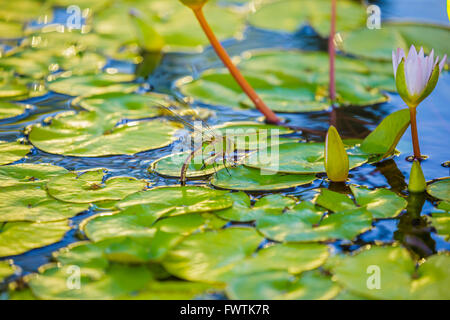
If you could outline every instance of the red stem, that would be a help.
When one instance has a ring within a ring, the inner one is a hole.
[[[329,50],[329,94],[332,105],[334,106],[336,99],[336,91],[335,68],[335,45],[336,23],[336,0],[332,0],[331,7],[331,27],[328,46]]]
[[[226,67],[242,89],[246,94],[252,101],[257,109],[266,117],[266,121],[270,123],[277,124],[281,122],[275,114],[260,98],[252,87],[243,76],[236,66],[233,63],[226,51],[220,43],[215,35],[212,30],[205,18],[201,7],[199,8],[193,8],[193,11],[202,28],[210,42],[215,51]]]
[[[414,158],[418,160],[421,160],[421,153],[419,143],[417,126],[416,113],[416,108],[414,107],[410,107],[409,110],[410,110],[411,126],[411,131],[412,139],[414,154]]]

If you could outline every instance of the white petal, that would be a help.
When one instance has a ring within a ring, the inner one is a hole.
[[[441,73],[443,69],[447,60],[447,55],[445,55],[439,65],[440,71]]]

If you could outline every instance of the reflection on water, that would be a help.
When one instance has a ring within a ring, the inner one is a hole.
[[[368,243],[391,243],[395,240],[399,241],[423,258],[440,250],[450,250],[450,244],[444,241],[442,237],[436,235],[422,216],[433,211],[434,206],[425,195],[412,195],[407,198],[409,207],[402,216],[396,219],[381,220],[374,222],[372,229],[359,236],[355,243],[337,241],[332,246],[337,250],[354,250]],[[450,98],[450,75],[446,73],[439,82],[435,92],[418,108],[418,118],[421,146],[424,154],[430,157],[421,164],[427,180],[449,175],[449,169],[440,165],[450,159],[448,140],[450,133],[450,109],[448,105]],[[302,114],[287,114],[281,115],[290,125],[318,130],[325,133],[332,118],[343,137],[363,138],[388,114],[405,107],[398,95],[390,94],[390,103],[362,108],[346,108],[338,109],[334,112],[322,112]],[[109,175],[127,175],[150,180],[157,186],[175,184],[179,182],[175,179],[167,179],[148,173],[147,169],[151,162],[171,153],[171,146],[162,149],[145,152],[132,156],[119,156],[88,158],[65,157],[46,153],[36,149],[22,162],[35,163],[50,163],[74,170],[104,167],[109,170]],[[146,54],[144,62],[137,67],[137,74],[141,76],[154,71],[146,81],[148,89],[167,93],[172,91],[173,80],[189,75],[195,77],[208,68],[222,66],[211,48],[207,48],[203,53],[197,54],[170,53],[163,56],[151,53]],[[366,165],[351,171],[350,182],[371,187],[386,187],[398,193],[404,192],[406,188],[411,164],[404,159],[412,153],[411,138],[408,130],[397,146],[402,155],[373,165]],[[233,56],[254,48],[278,48],[310,50],[323,50],[326,46],[326,42],[318,37],[309,27],[305,27],[295,34],[277,33],[257,29],[249,27],[244,34],[244,40],[227,40],[224,44]],[[28,100],[34,107],[25,118],[0,123],[0,139],[10,141],[24,137],[23,129],[31,124],[40,122],[61,111],[74,109],[68,96],[50,93],[45,96]],[[442,10],[437,6],[428,6],[429,1],[397,1],[376,1],[388,17],[409,16],[415,17],[419,16],[442,22]],[[46,247],[34,250],[14,258],[15,264],[21,266],[25,273],[35,271],[41,265],[49,261],[52,252],[84,237],[75,229],[67,234],[62,242]],[[207,121],[209,125],[228,121],[255,120],[260,118],[260,114],[253,110],[231,110],[225,107],[199,105],[214,110],[216,114]],[[339,192],[350,194],[348,187],[317,180],[311,186],[295,188],[284,193],[296,196],[303,200],[311,200],[316,194],[315,188],[326,187]],[[135,69],[131,64],[115,61],[109,61],[107,67],[117,67],[123,72]],[[95,212],[89,211],[72,219],[74,226]],[[323,140],[323,135],[304,137],[310,139]],[[417,6],[421,2],[427,10],[422,11]],[[202,183],[205,181],[195,181],[190,183]],[[436,4],[445,2],[436,0]]]

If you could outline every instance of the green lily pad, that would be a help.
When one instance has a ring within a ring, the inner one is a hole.
[[[124,299],[141,300],[191,300],[208,293],[210,291],[218,290],[218,286],[203,283],[182,281],[168,281],[150,281],[145,288],[132,295],[131,297],[120,297]]]
[[[5,98],[9,99],[22,100],[29,98],[42,96],[47,93],[45,85],[42,81],[31,81],[30,79],[26,79],[17,77],[10,71],[5,71],[0,69],[0,98]]]
[[[241,165],[236,167],[220,170],[212,178],[210,182],[213,186],[224,189],[248,191],[273,191],[287,189],[302,185],[308,184],[316,180],[316,176],[307,174],[301,175],[279,174],[275,174],[272,172],[256,169]]]
[[[446,240],[446,241],[450,240],[450,216],[449,212],[438,212],[436,213],[432,213],[432,217],[430,218],[432,226],[435,228],[438,234],[443,236]]]
[[[62,167],[56,166],[49,164],[38,164],[22,163],[18,164],[5,166],[0,166],[0,180],[2,187],[6,187],[22,185],[34,185],[44,186],[48,180],[56,176],[67,173],[68,171]]]
[[[448,287],[450,283],[450,278],[448,274],[448,266],[450,262],[450,256],[446,254],[435,255],[430,257],[415,271],[415,263],[411,258],[407,250],[399,247],[372,247],[351,256],[340,256],[333,260],[334,264],[331,267],[335,280],[350,291],[362,296],[374,299],[419,299],[449,299]],[[374,288],[377,284],[374,278],[377,276],[377,270],[380,277],[379,289]]]
[[[260,243],[263,239],[254,229],[244,228],[230,228],[222,230],[194,234],[188,237],[168,253],[162,263],[168,272],[182,279],[210,283],[219,283],[224,281],[227,275],[233,269],[235,265],[251,255],[257,248]]]
[[[168,145],[175,140],[174,133],[179,129],[179,125],[173,122],[168,122],[156,119],[156,120],[133,122],[117,125],[120,119],[117,114],[106,115],[102,113],[82,111],[76,114],[70,112],[57,115],[52,121],[50,125],[36,125],[32,127],[29,137],[32,144],[43,151],[55,154],[62,154],[68,156],[91,157],[126,154],[130,155],[147,150],[160,148]]]
[[[23,24],[15,22],[11,22],[5,21],[0,20],[0,38],[5,39],[14,39],[21,38],[23,35]]]
[[[71,300],[75,299],[88,300],[113,299],[123,295],[131,295],[131,293],[144,287],[152,279],[152,275],[148,268],[142,266],[112,265],[105,269],[79,268],[80,284],[79,289],[75,289],[76,281],[70,282],[70,275],[76,275],[73,266],[65,266],[59,267],[53,264],[41,269],[39,274],[33,276],[29,279],[28,283],[34,295],[41,299],[52,300]],[[72,289],[68,284],[75,286]]]
[[[130,119],[138,119],[154,117],[161,115],[161,110],[157,107],[160,105],[166,106],[173,103],[167,95],[155,93],[138,94],[132,93],[112,92],[111,92],[85,97],[79,97],[73,100],[72,104],[81,106],[83,108],[89,111],[94,111],[98,113],[106,113],[110,114],[117,113],[121,115],[121,118]]]
[[[15,255],[21,254],[33,249],[49,245],[58,242],[64,237],[65,233],[71,229],[67,221],[56,221],[43,223],[31,222],[10,222],[3,224],[0,228],[0,257]]]
[[[250,52],[241,59],[238,66],[245,76],[261,97],[274,112],[306,112],[326,110],[330,105],[327,88],[329,83],[328,70],[328,54],[320,52],[308,53],[292,50],[270,51]],[[392,70],[388,73],[381,62],[376,67],[357,60],[338,56],[336,61],[337,69],[337,100],[341,106],[353,105],[358,106],[370,105],[384,102],[388,100],[386,96],[381,93],[380,89],[396,90]],[[224,105],[236,108],[252,108],[253,104],[243,92],[226,70],[221,69],[209,70],[202,74],[199,79],[181,79],[178,83],[179,89],[183,95],[194,98],[208,104],[215,105]]]
[[[390,190],[382,188],[371,190],[364,187],[350,186],[351,190],[354,196],[357,205],[365,209],[373,215],[371,216],[375,219],[392,218],[398,216],[407,206],[407,201]],[[321,193],[316,200],[316,204],[321,206],[334,212],[357,208],[357,207],[350,198],[345,195],[325,189],[321,189]]]
[[[283,242],[300,242],[323,241],[338,239],[352,240],[359,234],[367,230],[371,227],[372,218],[370,213],[363,208],[359,208],[342,211],[328,215],[322,219],[323,213],[316,208],[311,202],[302,202],[292,210],[280,215],[265,215],[261,219],[257,220],[256,227],[264,236],[272,240]]]
[[[221,218],[232,221],[247,222],[253,221],[258,219],[266,214],[281,214],[285,209],[295,205],[295,200],[291,198],[282,196],[278,194],[274,194],[263,197],[257,201],[253,207],[249,197],[245,192],[239,192],[237,193],[232,193],[229,195],[234,201],[232,207],[224,210],[216,211],[215,214]]]
[[[173,186],[162,187],[140,192],[129,196],[116,205],[120,210],[129,212],[140,216],[151,224],[163,216],[173,216],[191,213],[200,213],[224,209],[232,206],[232,201],[225,191],[216,190],[198,186],[189,186],[187,187]]]
[[[427,192],[432,196],[435,198],[446,201],[450,201],[450,178],[445,178],[434,182],[427,187]]]
[[[320,267],[327,259],[329,255],[328,248],[326,245],[320,244],[276,244],[264,248],[260,250],[254,255],[237,264],[230,273],[234,276],[247,275],[270,271],[286,271],[292,274],[297,274]]]
[[[129,177],[113,177],[103,181],[107,170],[105,169],[100,169],[78,173],[67,173],[56,177],[50,180],[47,185],[48,193],[55,198],[62,201],[74,203],[87,203],[101,201],[116,200],[120,200],[131,194],[142,190],[147,186],[147,182]]]
[[[4,142],[0,141],[0,165],[4,165],[7,164],[12,163],[21,159],[26,155],[29,153],[32,148],[32,146],[19,143],[20,142]]]
[[[13,266],[12,261],[5,260],[7,261],[0,261],[0,283],[4,282],[3,281],[3,280],[12,275],[17,271],[17,267]]]
[[[383,28],[376,30],[371,30],[364,28],[349,32],[343,35],[342,50],[351,54],[372,59],[391,61],[392,57],[392,51],[398,48],[402,48],[406,53],[410,46],[423,47],[426,54],[430,53],[433,48],[435,51],[435,55],[442,57],[450,51],[450,46],[448,41],[439,41],[447,36],[450,30],[447,26],[430,25],[410,23],[383,23]]]
[[[130,82],[134,80],[134,75],[126,74],[103,74],[78,76],[73,76],[66,78],[60,78],[50,82],[48,86],[49,90],[59,93],[73,96],[90,95],[121,91],[124,92],[133,92],[138,86],[137,84]]]
[[[289,1],[275,1],[272,3],[264,5],[249,17],[249,22],[253,25],[260,28],[282,31],[293,32],[297,30],[303,25],[307,23],[317,30],[320,35],[325,37],[329,35],[330,27],[331,1],[327,0],[320,0],[312,2],[305,0],[291,0]],[[352,30],[365,25],[367,18],[364,6],[355,2],[343,0],[337,4],[337,30],[340,31]]]
[[[151,0],[153,1],[140,1],[129,6],[119,5],[112,6],[106,10],[99,13],[94,21],[94,28],[98,33],[112,37],[124,42],[136,41],[138,37],[137,31],[129,14],[131,8],[138,10],[149,24],[148,28],[152,27],[156,33],[162,37],[165,44],[164,51],[194,50],[209,44],[208,41],[201,28],[194,20],[192,11],[187,8],[178,1]],[[216,4],[212,2],[207,4],[204,9],[205,15],[218,38],[223,40],[238,35],[243,30],[244,24],[244,16],[235,11],[220,7]],[[116,21],[121,21],[120,25]]]
[[[294,277],[289,273],[281,271],[267,272],[253,274],[235,278],[228,282],[226,292],[228,297],[233,300],[326,300],[334,298],[340,292],[340,287],[333,282],[329,276],[326,276],[317,271],[305,272],[299,277]]]
[[[51,22],[51,12],[49,12],[48,7],[43,5],[39,1],[31,0],[23,0],[17,3],[4,1],[1,6],[0,10],[0,19],[8,21],[27,22],[37,18],[41,15],[45,14]]]
[[[95,216],[84,223],[82,227],[88,238],[96,242],[100,242],[106,239],[111,239],[111,244],[116,246],[116,253],[119,249],[127,254],[126,259],[140,260],[151,261],[160,261],[170,249],[177,245],[182,239],[191,234],[202,230],[213,229],[218,229],[225,225],[226,221],[215,218],[210,214],[188,214],[165,218],[160,220],[154,224],[145,219],[145,217],[127,212],[121,212],[113,214],[103,214]],[[130,252],[139,252],[138,258],[134,258]]]
[[[0,101],[0,120],[16,117],[22,115],[26,112],[31,108],[31,106],[24,104],[12,103],[4,101]]]
[[[254,168],[270,171],[292,174],[308,174],[325,172],[324,161],[324,155],[325,147],[324,143],[288,143],[269,148],[263,152],[270,155],[279,153],[279,157],[264,157],[258,152],[253,153],[245,159],[245,165]],[[363,155],[349,155],[350,169],[360,166],[367,162],[368,157]]]
[[[88,209],[90,205],[84,204],[71,204],[59,201],[49,196],[43,187],[23,185],[18,186],[3,188],[0,194],[0,222],[23,221],[42,222],[64,220],[72,217]]]

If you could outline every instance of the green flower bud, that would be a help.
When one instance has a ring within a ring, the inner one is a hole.
[[[203,7],[208,1],[209,0],[180,0],[183,4],[192,9],[199,9]]]
[[[349,159],[343,143],[339,134],[334,126],[330,126],[326,137],[325,148],[325,154],[324,163],[327,175],[330,180],[336,182],[344,182],[347,180],[349,171]]]
[[[413,193],[420,193],[425,191],[427,186],[425,178],[419,162],[418,160],[414,160],[411,170],[410,175],[408,190]]]

